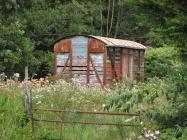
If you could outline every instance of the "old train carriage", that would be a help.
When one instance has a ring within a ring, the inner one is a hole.
[[[144,77],[143,73],[144,71],[144,54],[146,47],[143,45],[133,41],[117,39],[110,38],[98,36],[88,35],[74,35],[58,40],[54,43],[55,61],[55,74],[56,78],[65,78],[67,79],[75,77],[79,79],[81,83],[85,84],[94,85],[98,84],[102,86],[110,86],[113,80],[118,81],[127,78],[139,81],[143,81]]]

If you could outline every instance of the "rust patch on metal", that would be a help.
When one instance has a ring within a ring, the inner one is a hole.
[[[55,44],[54,51],[55,52],[70,52],[71,50],[71,40],[70,39],[66,39],[64,40],[63,40]]]
[[[101,42],[91,38],[90,37],[89,42],[88,51],[91,53],[99,53],[104,52],[104,44]]]

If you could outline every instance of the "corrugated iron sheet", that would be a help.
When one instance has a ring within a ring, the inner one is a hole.
[[[147,48],[143,45],[134,41],[127,40],[117,39],[105,37],[97,36],[89,35],[89,36],[97,39],[101,41],[107,45],[107,47],[123,47],[137,49],[145,49]]]

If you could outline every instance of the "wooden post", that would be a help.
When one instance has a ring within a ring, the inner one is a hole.
[[[62,114],[61,119],[61,123],[60,130],[61,128],[60,133],[60,140],[63,140],[63,136],[64,132],[63,130],[64,126],[63,122],[65,121],[65,117],[63,112],[60,114]]]
[[[25,100],[25,104],[26,116],[28,120],[30,118],[31,108],[31,93],[28,81],[28,66],[25,66],[25,72],[24,87]]]
[[[25,100],[24,98],[25,102],[25,108],[26,118],[27,120],[31,120],[32,122],[31,121],[32,125],[32,139],[34,140],[34,123],[32,111],[32,96],[31,89],[28,79],[29,79],[28,76],[28,66],[25,66],[25,73],[24,86],[24,90]]]

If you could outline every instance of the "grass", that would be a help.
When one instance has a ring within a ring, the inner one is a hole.
[[[13,140],[11,139],[19,140],[25,140],[29,137],[31,136],[30,123],[26,124],[24,117],[24,112],[23,99],[23,95],[22,90],[14,86],[8,89],[0,89],[0,139],[3,140]]]
[[[108,90],[104,90],[100,88],[90,88],[86,87],[73,83],[67,83],[61,80],[60,80],[53,84],[38,88],[32,88],[33,104],[33,108],[47,109],[51,108],[64,109],[78,110],[85,111],[104,111],[105,101],[110,97],[115,95],[114,91]],[[139,127],[108,126],[86,125],[63,125],[55,123],[51,123],[37,122],[35,126],[35,139],[50,139],[63,137],[63,140],[96,140],[94,139],[103,140],[123,140],[128,138],[126,137],[134,137],[139,135],[141,128]],[[22,87],[16,86],[14,85],[7,88],[1,88],[0,91],[0,140],[29,140],[32,138],[31,127],[31,122],[27,122],[25,118],[24,107],[24,95]],[[64,114],[60,113],[55,113],[38,111],[34,113],[34,117],[41,119],[45,119],[65,121],[69,120],[72,121],[84,121],[112,123],[123,123],[128,117],[121,117],[94,115],[78,115],[75,113]],[[136,120],[134,123],[137,124]]]

